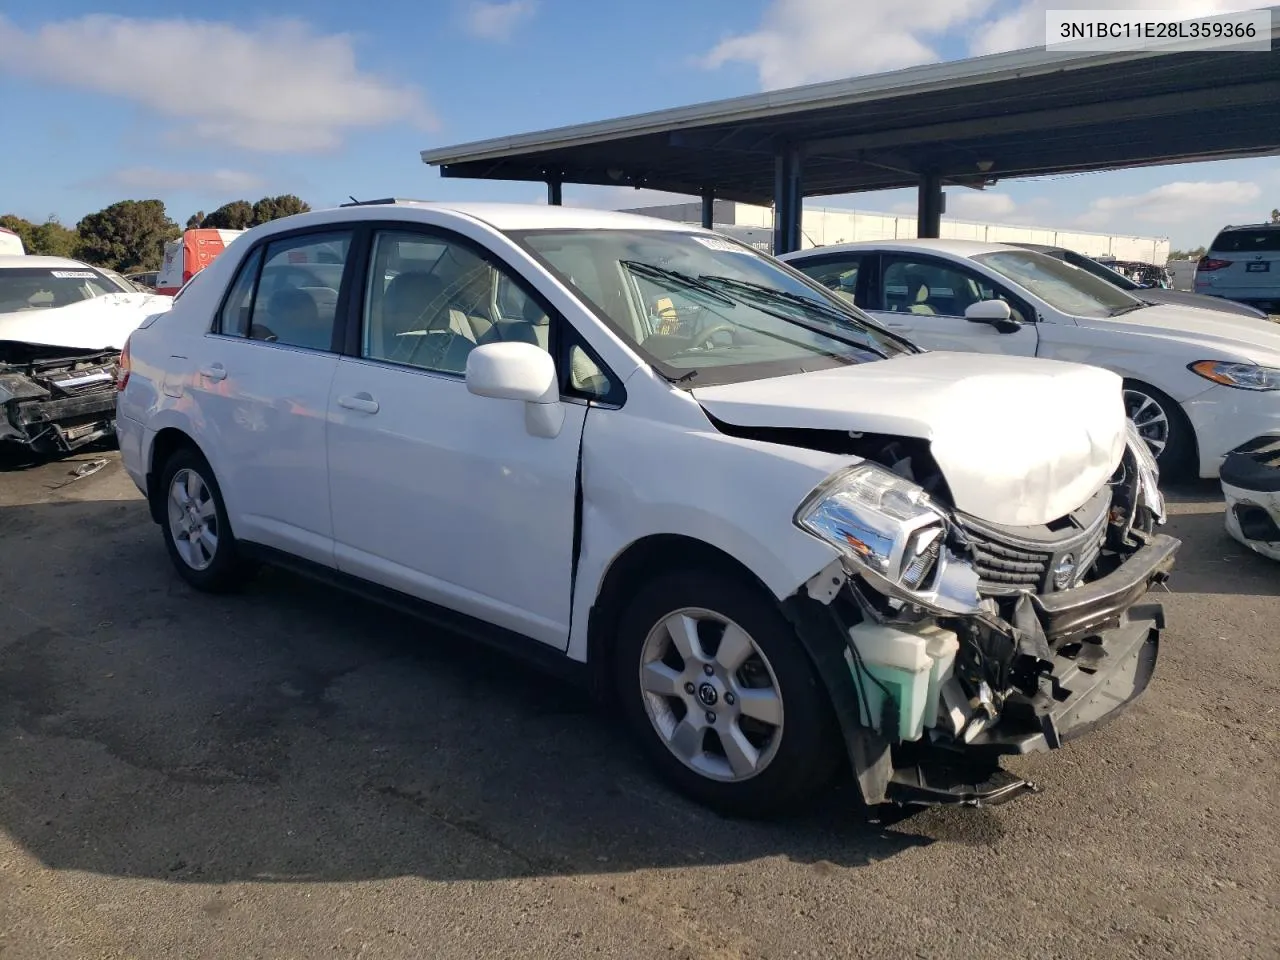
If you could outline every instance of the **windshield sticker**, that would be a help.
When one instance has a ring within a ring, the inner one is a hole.
[[[97,275],[91,271],[52,270],[50,273],[54,278],[65,279],[96,279]]]
[[[709,249],[721,252],[742,253],[749,253],[749,250],[733,242],[717,237],[695,236],[692,238],[698,243]]]

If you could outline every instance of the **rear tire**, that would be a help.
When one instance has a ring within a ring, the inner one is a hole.
[[[1193,429],[1181,406],[1161,391],[1147,384],[1126,379],[1123,389],[1126,413],[1135,423],[1155,456],[1163,479],[1180,480],[1188,478],[1196,464],[1197,446]]]
[[[172,453],[160,471],[161,525],[168,553],[179,575],[190,584],[201,591],[217,593],[230,591],[242,586],[247,577],[248,567],[239,556],[237,544],[228,519],[222,495],[212,470],[205,458],[195,448],[183,446]]]
[[[825,690],[803,646],[771,597],[733,577],[718,572],[681,570],[662,575],[641,587],[622,612],[614,661],[614,679],[618,701],[645,754],[661,775],[683,793],[725,815],[754,818],[794,811],[816,798],[831,781],[843,757],[833,711]]]

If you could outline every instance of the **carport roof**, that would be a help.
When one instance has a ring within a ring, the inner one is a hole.
[[[928,173],[947,181],[976,187],[998,179],[1280,153],[1280,18],[1273,7],[1271,52],[1119,53],[1067,53],[1037,48],[824,83],[421,152],[422,160],[450,177],[636,186],[692,195],[711,189],[718,198],[768,204],[774,196],[776,156],[794,147],[803,155],[803,193],[811,196],[914,186]]]

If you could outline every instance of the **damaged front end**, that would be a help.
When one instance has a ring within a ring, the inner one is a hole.
[[[119,350],[81,350],[4,340],[0,344],[0,444],[21,446],[36,456],[59,456],[112,435],[114,429]]]
[[[1054,749],[1105,722],[1142,693],[1152,676],[1164,620],[1161,605],[1143,600],[1152,585],[1165,582],[1181,543],[1154,530],[1165,521],[1156,465],[1131,423],[1122,460],[1111,480],[1072,515],[1035,527],[1007,527],[980,520],[944,504],[945,488],[928,492],[895,466],[865,462],[831,479],[808,499],[795,516],[798,526],[838,547],[842,555],[783,605],[831,691],[863,797],[868,804],[995,804],[1034,787],[1000,768],[999,756]]]

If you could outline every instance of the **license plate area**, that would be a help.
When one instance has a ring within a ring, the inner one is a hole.
[[[1253,273],[1269,272],[1270,268],[1270,262],[1251,262],[1246,264],[1246,272],[1255,272]]]

